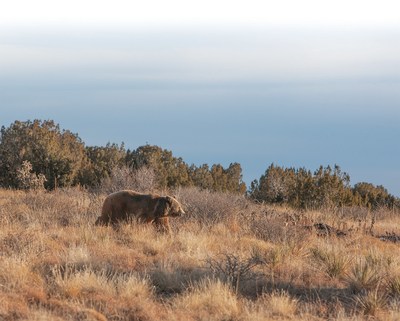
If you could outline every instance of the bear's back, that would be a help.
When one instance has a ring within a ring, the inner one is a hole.
[[[153,194],[144,194],[131,190],[123,190],[111,194],[105,199],[102,212],[105,214],[111,215],[114,219],[121,219],[127,215],[125,214],[134,214],[138,216],[146,215],[154,211],[154,206],[158,200],[159,195]]]

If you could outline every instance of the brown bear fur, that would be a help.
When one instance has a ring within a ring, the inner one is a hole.
[[[130,190],[123,190],[111,194],[107,196],[103,204],[101,216],[96,221],[95,225],[106,225],[110,224],[114,225],[122,221],[138,220],[139,222],[154,223],[158,229],[168,232],[170,232],[170,228],[168,218],[173,217],[181,216],[185,214],[180,203],[175,198],[168,196],[162,196],[155,194],[143,194]]]

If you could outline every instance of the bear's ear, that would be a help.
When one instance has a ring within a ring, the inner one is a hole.
[[[173,200],[173,198],[167,195],[165,198],[166,198],[166,200],[171,207]]]

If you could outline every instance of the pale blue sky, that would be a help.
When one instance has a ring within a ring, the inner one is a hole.
[[[168,149],[189,163],[221,163],[226,166],[231,162],[241,162],[246,183],[261,176],[271,162],[285,166],[305,167],[314,171],[319,165],[338,164],[351,175],[352,183],[366,181],[384,185],[392,193],[400,197],[400,152],[397,144],[400,134],[400,29],[390,9],[373,10],[371,3],[365,2],[363,15],[354,16],[362,2],[353,1],[345,13],[338,17],[341,7],[332,7],[330,12],[321,8],[319,18],[311,17],[307,7],[298,8],[303,14],[284,14],[284,6],[269,7],[269,11],[281,13],[281,19],[270,17],[269,23],[263,23],[264,14],[254,15],[261,10],[249,9],[241,12],[237,6],[228,14],[222,16],[220,7],[214,15],[189,9],[187,16],[177,15],[174,20],[158,20],[158,24],[152,24],[157,15],[148,14],[146,19],[128,23],[129,16],[115,9],[108,17],[104,6],[95,14],[89,15],[89,6],[76,16],[58,10],[48,14],[37,11],[37,15],[19,16],[16,6],[8,9],[15,13],[14,18],[0,21],[0,125],[9,126],[14,120],[53,119],[64,128],[77,132],[87,145],[104,145],[108,142],[125,142],[126,147],[133,149],[146,143],[155,144]],[[81,19],[85,14],[96,23],[82,23]],[[211,22],[206,24],[200,20],[206,15]],[[150,7],[140,7],[143,12],[151,12]],[[304,1],[310,5],[319,5],[314,1]],[[218,11],[223,23],[218,24]],[[187,17],[192,17],[192,23],[187,23]],[[171,1],[178,6],[180,1]]]

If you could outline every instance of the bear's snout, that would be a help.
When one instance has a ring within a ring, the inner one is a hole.
[[[173,213],[173,216],[178,217],[180,217],[186,214],[182,209],[179,210]]]

